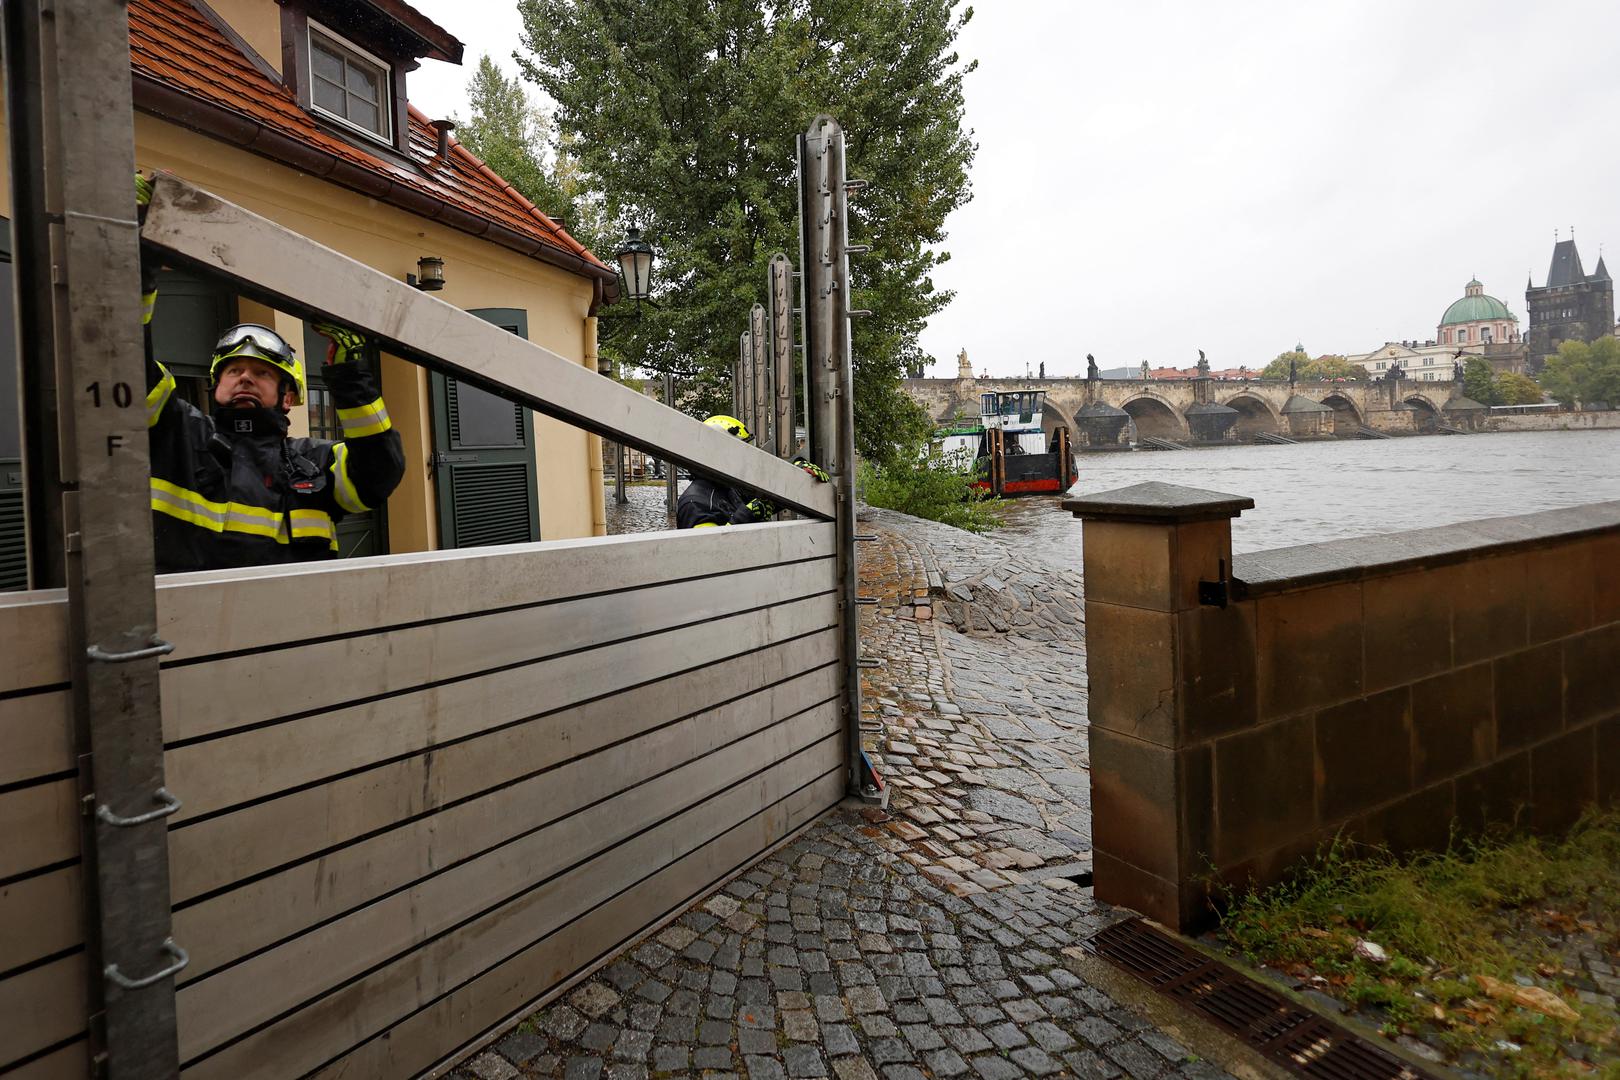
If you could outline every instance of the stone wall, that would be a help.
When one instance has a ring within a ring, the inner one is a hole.
[[[1230,554],[1230,518],[1253,505],[1250,500],[1155,483],[1064,503],[1086,521],[1084,539],[1096,889],[1099,897],[1185,928],[1208,918],[1211,879],[1275,881],[1323,842],[1340,835],[1404,850],[1445,847],[1453,827],[1469,831],[1500,823],[1553,831],[1565,828],[1590,804],[1620,798],[1620,502],[1239,556]],[[1233,577],[1224,608],[1199,584]]]
[[[1495,432],[1606,429],[1620,428],[1620,410],[1584,412],[1567,411],[1538,414],[1492,416],[1482,422],[1486,430]]]

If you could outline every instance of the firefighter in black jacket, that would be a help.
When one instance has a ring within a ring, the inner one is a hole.
[[[682,493],[677,505],[677,529],[715,527],[769,521],[777,511],[773,503],[761,497],[745,502],[741,494],[730,486],[705,477],[695,477]],[[716,414],[703,422],[708,425],[719,428],[746,442],[752,437],[740,420],[728,415]],[[803,458],[794,458],[793,463],[823,483],[830,479],[825,471]]]
[[[336,525],[346,515],[380,507],[404,475],[403,449],[372,376],[356,363],[365,340],[352,330],[320,323],[313,327],[331,340],[323,376],[331,391],[344,437],[340,442],[288,437],[288,411],[305,396],[304,368],[292,346],[267,327],[247,323],[227,329],[215,346],[209,371],[214,407],[208,416],[175,394],[175,377],[148,352],[146,400],[151,456],[150,492],[158,573],[302,562],[330,558],[338,551]],[[144,321],[150,322],[156,298],[155,288],[143,281]],[[137,178],[137,199],[143,206],[151,194]]]

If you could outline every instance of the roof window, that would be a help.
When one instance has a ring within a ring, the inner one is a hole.
[[[391,77],[389,64],[339,37],[311,20],[308,33],[310,85],[310,100],[315,110],[384,142],[392,142],[390,87]]]

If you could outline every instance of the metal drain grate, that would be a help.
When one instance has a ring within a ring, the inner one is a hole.
[[[1127,972],[1210,1021],[1278,1063],[1305,1076],[1327,1080],[1432,1080],[1433,1076],[1350,1031],[1284,999],[1228,966],[1194,951],[1135,917],[1108,927],[1082,942],[1085,950]]]

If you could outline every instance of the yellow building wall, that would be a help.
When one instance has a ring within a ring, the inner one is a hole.
[[[208,0],[209,6],[249,45],[275,70],[281,70],[281,51],[282,41],[279,4],[267,3],[263,0]]]

